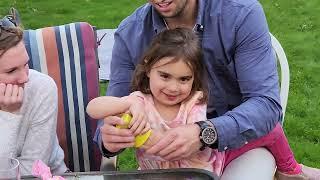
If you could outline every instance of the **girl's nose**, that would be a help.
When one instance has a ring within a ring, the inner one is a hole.
[[[177,82],[175,81],[171,81],[167,87],[168,90],[173,91],[178,91],[179,86]]]

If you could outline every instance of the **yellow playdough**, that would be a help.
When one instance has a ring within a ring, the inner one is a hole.
[[[137,135],[135,138],[135,142],[134,147],[138,148],[144,144],[148,139],[150,136],[152,132],[152,130],[150,130],[145,133],[140,135]],[[124,125],[118,125],[115,127],[122,129],[128,128],[128,126],[132,119],[132,116],[129,114],[126,113],[121,116],[121,117],[125,123]]]

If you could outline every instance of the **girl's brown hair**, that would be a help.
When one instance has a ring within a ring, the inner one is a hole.
[[[202,91],[204,96],[200,99],[200,103],[206,103],[208,99],[208,94],[206,76],[206,70],[205,70],[202,58],[202,51],[200,46],[200,42],[197,35],[191,29],[183,28],[172,29],[166,30],[158,34],[152,41],[150,46],[144,54],[142,59],[135,69],[131,85],[131,91],[140,91],[146,94],[151,94],[149,86],[149,79],[147,75],[150,71],[154,64],[164,57],[173,57],[173,60],[170,62],[176,62],[182,59],[190,68],[194,74],[194,79],[192,87],[191,94],[192,95],[197,91]]]

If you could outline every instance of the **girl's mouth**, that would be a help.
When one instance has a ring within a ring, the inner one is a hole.
[[[171,95],[165,94],[168,100],[172,101],[174,100],[179,96],[177,95]]]

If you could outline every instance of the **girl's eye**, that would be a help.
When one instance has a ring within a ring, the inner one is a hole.
[[[186,78],[181,78],[181,82],[182,80],[183,82],[189,80]]]
[[[187,82],[192,78],[190,77],[184,77],[180,78],[180,81],[185,83],[186,82]]]
[[[165,74],[160,74],[160,77],[165,79],[169,78],[169,75]]]

